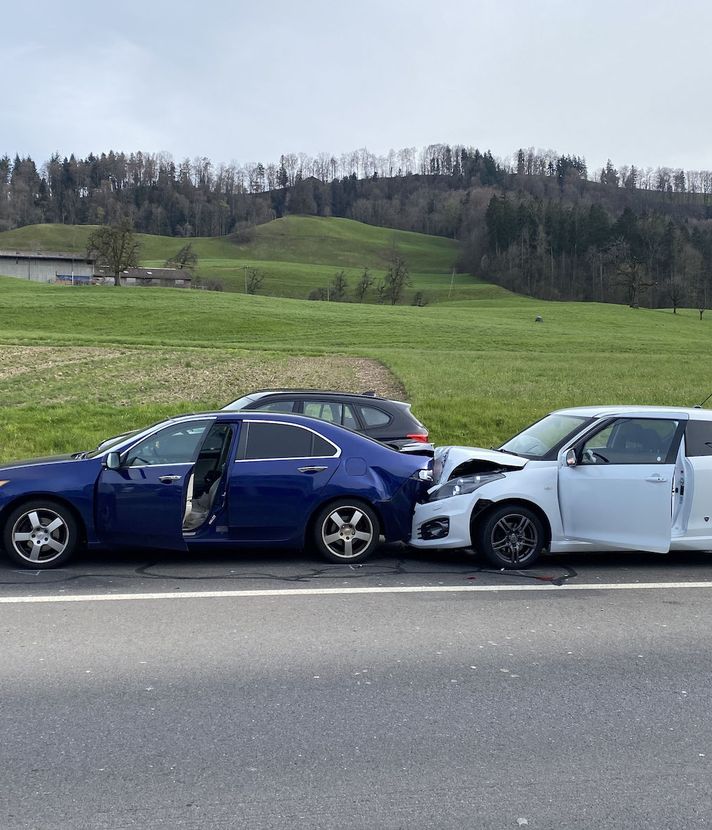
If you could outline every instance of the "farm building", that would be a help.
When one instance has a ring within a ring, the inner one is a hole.
[[[180,269],[162,268],[132,268],[120,273],[121,286],[137,286],[168,287],[191,288],[191,275],[189,271]],[[104,268],[95,268],[95,282],[114,285],[114,277]]]
[[[81,254],[60,252],[40,252],[0,250],[0,275],[10,276],[38,282],[54,282],[60,279],[67,282],[78,282],[91,280],[94,274],[94,259]]]
[[[83,255],[59,252],[37,252],[0,250],[0,275],[14,277],[39,282],[59,283],[67,285],[114,284],[114,279],[105,268],[96,267],[94,258]],[[164,268],[133,268],[121,273],[121,284],[127,286],[175,287],[191,288],[191,274],[187,270]]]

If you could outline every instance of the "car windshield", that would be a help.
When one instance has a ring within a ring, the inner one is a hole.
[[[514,454],[532,458],[544,458],[561,446],[568,437],[578,430],[591,419],[581,416],[554,414],[550,414],[516,435],[500,447],[501,451],[510,452]]]
[[[86,453],[83,457],[86,458],[91,458],[109,451],[114,447],[124,442],[134,436],[146,431],[146,428],[131,431],[106,440],[100,443],[96,449]]]

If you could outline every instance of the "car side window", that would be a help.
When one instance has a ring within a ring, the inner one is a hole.
[[[686,424],[685,437],[685,454],[690,457],[712,456],[712,421],[691,420]]]
[[[581,465],[602,464],[640,464],[671,463],[669,456],[673,446],[679,422],[671,419],[633,418],[620,418],[607,425],[586,440],[582,448],[580,461]]]
[[[361,414],[365,423],[368,428],[372,428],[384,426],[390,423],[391,419],[389,415],[378,408],[366,406],[360,406]]]
[[[332,401],[322,401],[310,400],[303,403],[303,414],[310,417],[313,417],[333,423],[340,424],[354,430],[358,430],[360,427],[353,409],[350,405]]]
[[[327,421],[332,423],[341,424],[343,415],[343,404],[337,402],[308,400],[303,402],[303,413],[305,416],[312,417]]]
[[[294,425],[265,422],[243,422],[238,447],[237,460],[256,460],[297,459],[319,457],[331,457],[338,454],[338,449],[327,440],[307,429]]]
[[[253,407],[252,411],[259,411],[279,413],[293,413],[295,401],[291,400],[280,400],[276,401],[268,402],[258,406]]]
[[[199,420],[174,424],[148,436],[129,449],[123,460],[123,466],[152,466],[166,464],[191,463],[195,458],[203,438],[212,421],[204,420]]]
[[[342,425],[353,430],[359,430],[360,426],[353,409],[349,404],[344,404],[343,410]]]

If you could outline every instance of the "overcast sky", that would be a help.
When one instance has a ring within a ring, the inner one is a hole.
[[[201,0],[122,0],[118,3],[89,3],[84,0],[28,0],[4,5],[0,73],[0,155],[20,153],[44,162],[52,153],[84,155],[115,149],[171,152],[177,159],[205,155],[216,161],[274,161],[284,152],[343,152],[365,146],[374,152],[440,142],[478,146],[502,157],[529,146],[585,156],[592,169],[611,157],[615,163],[712,169],[712,0],[347,0]]]

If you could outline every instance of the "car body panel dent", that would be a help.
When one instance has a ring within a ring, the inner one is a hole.
[[[304,416],[253,412],[243,414],[227,411],[174,417],[112,443],[107,450],[8,464],[0,468],[0,522],[20,502],[37,497],[60,500],[74,509],[82,521],[88,547],[151,547],[183,550],[215,545],[302,546],[312,516],[328,501],[347,498],[360,499],[378,510],[384,535],[391,540],[408,541],[413,507],[423,485],[417,474],[431,462],[427,457],[404,454],[342,427]],[[325,447],[312,442],[313,456],[259,459],[237,458],[242,421],[261,421],[304,429],[334,446],[334,455],[321,455]],[[176,447],[170,443],[182,435],[193,440],[203,421],[206,425],[195,450],[184,460],[166,461]],[[205,514],[193,512],[193,504],[210,495]],[[145,459],[143,449],[155,441],[156,454]],[[214,446],[209,436],[231,435]],[[200,523],[193,527],[185,521],[196,514]],[[192,491],[197,480],[202,480],[198,493]],[[208,482],[206,472],[216,473]]]
[[[528,459],[508,453],[501,452],[497,450],[459,446],[445,446],[436,448],[434,456],[433,471],[433,485],[450,480],[454,475],[465,474],[457,471],[470,462],[482,462],[482,470],[469,469],[466,473],[498,469],[520,469],[526,466]]]
[[[473,519],[479,526],[478,504],[486,504],[485,513],[493,506],[510,502],[531,505],[547,518],[551,532],[549,550],[558,553],[591,550],[641,550],[663,553],[673,550],[706,550],[712,548],[712,431],[712,411],[672,407],[608,406],[559,410],[550,416],[573,416],[581,421],[580,428],[559,441],[561,433],[547,427],[547,417],[533,424],[551,444],[539,439],[536,450],[543,458],[502,458],[506,453],[470,448],[442,448],[434,458],[436,486],[430,488],[427,499],[415,507],[411,543],[418,547],[453,548],[470,546]],[[500,469],[469,470],[459,477],[463,460],[467,459],[485,462],[502,461]],[[689,423],[698,425],[691,435],[689,449],[684,445]],[[440,520],[441,529],[427,525]],[[430,537],[444,528],[437,538]]]

